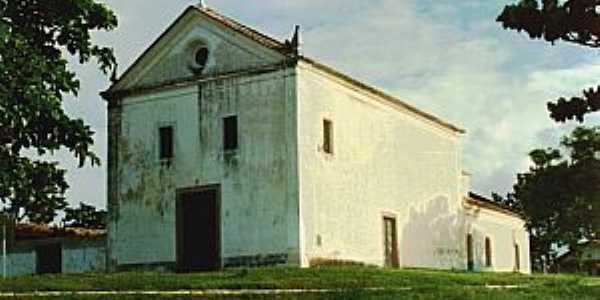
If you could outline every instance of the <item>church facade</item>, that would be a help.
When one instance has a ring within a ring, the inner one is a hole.
[[[470,194],[462,160],[464,130],[439,118],[298,53],[298,34],[288,41],[280,42],[205,7],[190,6],[103,95],[108,104],[109,144],[108,167],[108,208],[109,214],[107,264],[112,271],[144,268],[194,271],[236,267],[281,265],[307,267],[330,261],[349,261],[380,266],[529,272],[529,241],[520,216]]]

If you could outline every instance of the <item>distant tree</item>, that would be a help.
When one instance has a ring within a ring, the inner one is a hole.
[[[564,137],[560,144],[560,149],[536,149],[529,154],[533,164],[529,171],[518,175],[512,193],[502,202],[522,211],[526,218],[527,224],[531,237],[531,251],[534,261],[542,261],[551,262],[554,258],[554,251],[556,247],[568,246],[572,252],[577,252],[579,243],[583,240],[598,239],[600,234],[600,127],[578,127],[569,135]]]
[[[57,162],[50,162],[42,156],[60,149],[68,149],[82,166],[89,160],[92,165],[99,165],[99,158],[89,149],[93,144],[93,133],[83,120],[70,118],[63,110],[63,96],[68,95],[77,96],[80,85],[74,72],[69,69],[66,56],[74,56],[83,64],[93,58],[97,59],[101,70],[106,74],[115,66],[115,59],[111,49],[92,44],[90,33],[95,30],[111,30],[117,26],[116,16],[105,5],[92,0],[0,0],[0,204],[17,219],[40,223],[48,223],[54,219],[57,211],[67,206],[64,194],[68,187],[65,177],[65,170],[60,168]]]
[[[97,210],[94,206],[85,204],[81,202],[79,208],[65,208],[65,216],[63,220],[66,227],[74,227],[96,229],[102,229],[106,228],[107,214],[106,210]]]
[[[497,21],[502,23],[504,28],[520,31],[525,31],[533,39],[542,39],[553,44],[559,40],[591,48],[600,48],[600,0],[570,0],[566,1],[552,0],[522,0],[515,4],[506,6],[501,14],[497,17]],[[586,114],[600,110],[600,87],[584,90],[582,96],[578,96],[567,99],[562,97],[555,101],[548,103],[548,108],[551,118],[558,122],[563,122],[574,119],[582,123]]]

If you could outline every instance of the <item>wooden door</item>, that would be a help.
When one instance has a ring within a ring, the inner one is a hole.
[[[399,266],[398,252],[397,231],[396,222],[395,218],[389,217],[384,217],[384,252],[385,266],[395,268]]]
[[[473,238],[471,234],[468,234],[466,239],[467,253],[467,268],[469,271],[473,271],[474,269],[474,255],[473,242]]]
[[[179,193],[177,212],[177,242],[178,266],[179,270],[184,272],[216,270],[220,268],[220,226],[219,189],[214,187]]]

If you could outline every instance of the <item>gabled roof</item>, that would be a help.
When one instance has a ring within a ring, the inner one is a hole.
[[[485,197],[475,193],[469,191],[469,195],[465,199],[465,203],[472,205],[482,208],[491,210],[508,215],[524,220],[524,216],[515,209],[497,202],[491,200]]]
[[[100,94],[103,96],[113,93],[122,80],[128,76],[142,61],[157,44],[189,13],[195,13],[200,14],[252,40],[269,49],[271,49],[285,55],[289,55],[293,52],[288,46],[281,42],[258,31],[248,27],[232,19],[222,15],[211,9],[206,7],[202,8],[197,6],[190,6],[165,30],[161,34],[126,70],[116,81],[112,83],[108,90]]]
[[[368,92],[384,99],[392,105],[409,111],[455,132],[462,134],[466,133],[465,130],[448,122],[444,121],[440,118],[434,115],[419,109],[397,98],[386,93],[381,90],[361,82],[330,67],[307,57],[301,56],[300,59],[304,62],[311,65],[316,68],[340,79],[360,89]]]
[[[198,12],[223,25],[237,32],[242,34],[251,39],[266,47],[277,51],[283,54],[288,55],[292,54],[291,50],[286,44],[282,43],[276,39],[266,35],[260,32],[242,24],[232,19],[218,13],[210,8],[206,7],[190,6]]]
[[[283,43],[278,40],[249,27],[221,14],[207,7],[189,6],[183,14],[167,29],[160,36],[123,74],[107,91],[101,93],[103,97],[108,98],[110,94],[115,92],[114,88],[120,81],[128,75],[135,66],[139,64],[142,59],[170,30],[181,18],[191,11],[198,13],[256,42],[265,47],[276,51],[291,59],[302,61],[322,71],[340,79],[362,90],[366,91],[384,99],[393,105],[400,108],[405,109],[456,133],[465,134],[465,130],[448,122],[444,121],[438,117],[417,108],[378,89],[361,82],[332,68],[307,57],[302,56],[298,56],[296,51],[291,47],[289,43]]]

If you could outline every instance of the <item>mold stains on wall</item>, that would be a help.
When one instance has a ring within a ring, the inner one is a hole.
[[[107,237],[106,266],[109,271],[113,271],[118,264],[116,254],[114,250],[117,242],[118,221],[120,217],[119,192],[119,182],[121,175],[119,164],[119,145],[122,138],[122,132],[121,128],[123,111],[120,99],[108,100],[108,152],[107,175],[108,179],[107,184],[107,207],[108,211],[107,224],[107,229],[108,235]]]
[[[194,87],[169,90],[159,95],[137,96],[125,105],[123,132],[119,150],[121,181],[120,185],[121,213],[117,252],[120,265],[140,265],[177,260],[174,245],[176,238],[176,190],[214,184],[222,185],[221,229],[223,233],[222,257],[239,257],[230,261],[229,265],[251,266],[290,264],[290,258],[300,255],[288,253],[285,259],[274,254],[283,253],[296,246],[291,244],[290,221],[296,213],[288,198],[288,151],[286,143],[290,134],[283,125],[287,121],[284,78],[283,72],[202,81]],[[169,167],[160,163],[158,148],[158,129],[168,120],[177,120],[175,135],[173,164]],[[225,151],[223,143],[223,119],[229,116],[238,116],[238,148]]]
[[[202,112],[203,107],[204,91],[204,83],[198,83],[197,86],[198,91],[197,94],[197,119],[198,127],[197,131],[198,135],[197,145],[198,149],[200,149],[202,144],[203,144],[204,140],[202,132],[203,132],[202,127],[201,125],[204,119]]]
[[[164,219],[167,208],[173,205],[175,190],[175,185],[173,181],[173,177],[176,167],[176,161],[173,165],[161,163],[156,157],[155,152],[147,148],[147,143],[141,140],[137,140],[132,145],[129,140],[123,139],[121,143],[120,154],[122,161],[122,167],[121,172],[123,175],[121,202],[125,204],[132,203],[139,207],[143,207]]]
[[[231,150],[229,151],[225,151],[223,154],[223,160],[225,163],[226,168],[225,169],[225,177],[229,177],[230,171],[234,171],[235,172],[239,164],[238,154],[238,150]]]
[[[107,170],[108,174],[107,191],[107,197],[108,215],[109,223],[113,223],[119,219],[119,203],[118,199],[119,189],[118,190],[120,172],[119,171],[119,146],[121,138],[122,106],[114,100],[109,104],[108,115],[108,157]]]

